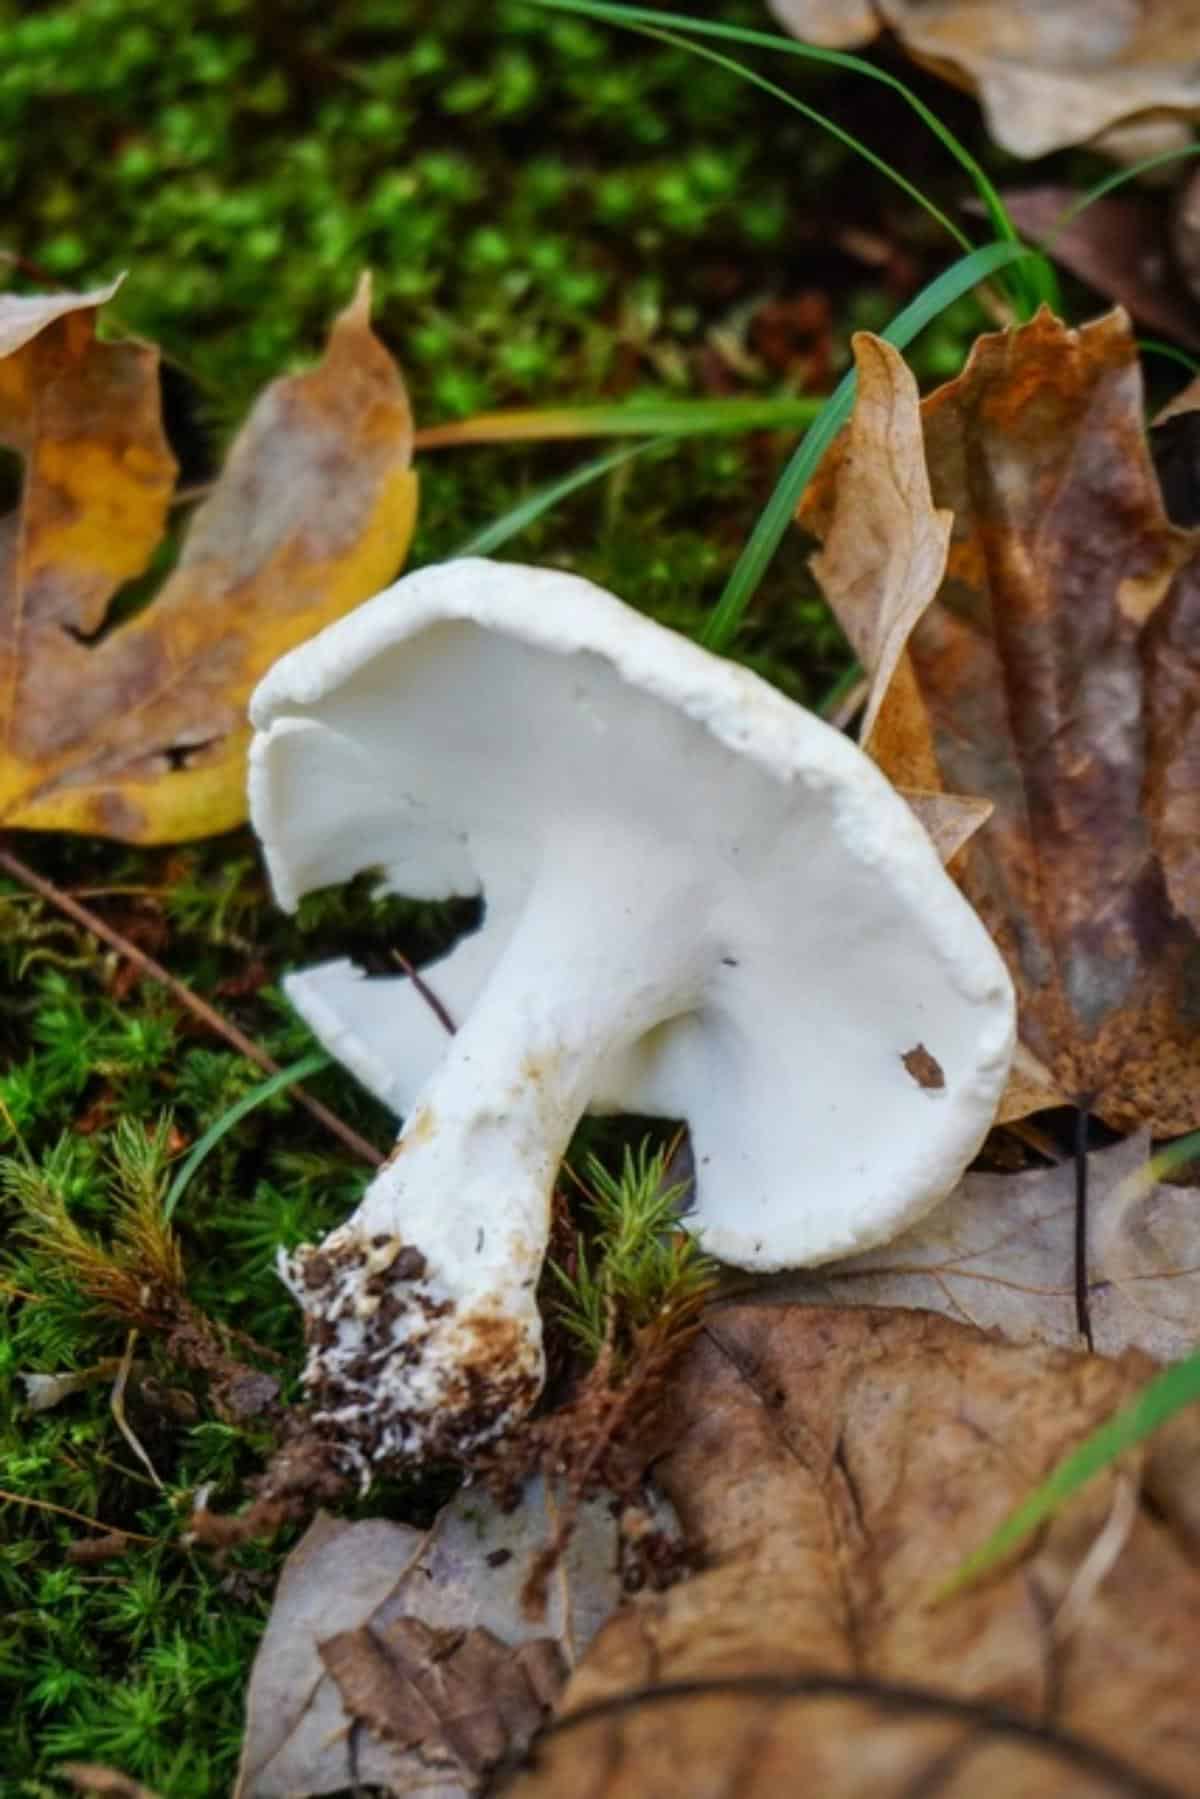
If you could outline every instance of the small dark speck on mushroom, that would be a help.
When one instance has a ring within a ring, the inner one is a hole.
[[[475,1253],[478,1254],[482,1253],[485,1240],[485,1231],[481,1226],[477,1233],[475,1248]]]
[[[487,1566],[491,1568],[497,1568],[502,1566],[512,1559],[513,1552],[506,1548],[498,1548],[485,1557]]]
[[[724,966],[735,968],[739,966],[738,959],[731,957],[722,957],[721,960]]]
[[[907,1072],[920,1087],[926,1090],[940,1090],[945,1088],[945,1076],[941,1065],[921,1042],[902,1055],[901,1059]]]

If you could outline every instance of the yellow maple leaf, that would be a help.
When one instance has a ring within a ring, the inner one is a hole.
[[[369,325],[370,283],[364,278],[351,305],[335,320],[322,362],[308,372],[275,380],[261,395],[231,448],[224,470],[190,525],[178,562],[151,605],[105,631],[106,616],[117,589],[144,573],[164,532],[177,473],[160,417],[157,352],[144,342],[97,340],[95,312],[114,289],[45,298],[0,297],[0,441],[24,458],[23,492],[17,509],[0,519],[0,825],[98,834],[143,843],[187,840],[231,828],[245,817],[246,702],[257,680],[280,655],[371,595],[397,574],[410,541],[416,512],[411,415],[401,373]]]

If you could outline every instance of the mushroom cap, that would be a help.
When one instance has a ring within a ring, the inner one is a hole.
[[[649,620],[588,581],[556,571],[464,558],[411,574],[276,663],[252,698],[251,810],[279,902],[290,910],[305,892],[377,867],[387,890],[418,899],[484,894],[483,926],[422,973],[454,1018],[464,1018],[501,956],[540,866],[552,858],[577,858],[583,929],[603,946],[606,909],[636,887],[637,861],[663,852],[686,860],[691,872],[677,930],[702,935],[712,966],[701,999],[606,1056],[591,1108],[687,1119],[692,1135],[697,1184],[691,1225],[714,1256],[765,1270],[827,1260],[890,1238],[950,1191],[988,1129],[1005,1080],[1015,1036],[1012,987],[999,954],[905,802],[853,743],[757,677]],[[287,993],[322,1042],[386,1103],[403,1114],[446,1049],[444,1029],[406,978],[366,976],[337,961],[289,978]],[[536,978],[569,987],[573,971],[545,967]],[[639,971],[613,967],[613,980],[636,980]]]

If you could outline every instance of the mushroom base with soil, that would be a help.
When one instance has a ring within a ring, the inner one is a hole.
[[[577,820],[533,885],[528,903],[477,1003],[416,1101],[395,1149],[352,1217],[317,1248],[298,1251],[284,1275],[304,1310],[310,1351],[305,1376],[319,1425],[331,1428],[361,1471],[396,1458],[467,1457],[503,1435],[530,1410],[544,1373],[536,1290],[549,1236],[553,1182],[575,1126],[605,1081],[605,1067],[662,1023],[694,1009],[724,951],[715,923],[702,923],[713,887],[692,853],[626,831],[620,843],[610,820],[592,830]]]

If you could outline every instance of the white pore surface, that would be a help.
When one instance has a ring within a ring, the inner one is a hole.
[[[577,985],[599,979],[636,992],[648,974],[595,953],[652,857],[687,870],[672,928],[695,946],[707,976],[682,1010],[605,1047],[591,1105],[688,1120],[696,1161],[695,1228],[712,1254],[762,1270],[825,1260],[891,1237],[950,1190],[990,1124],[1012,1054],[1014,998],[1001,958],[903,800],[857,747],[756,677],[657,626],[584,580],[556,572],[465,559],[412,574],[278,663],[254,695],[250,802],[279,900],[290,908],[303,893],[376,866],[390,889],[412,897],[485,896],[484,927],[423,973],[457,1021],[489,984],[546,868],[573,909],[548,961],[521,947],[530,991],[561,990],[561,1019],[597,1014]],[[291,978],[288,992],[323,1042],[387,1102],[403,1112],[447,1048],[445,1032],[407,980],[364,978],[343,962]],[[941,1064],[944,1088],[922,1088],[901,1059],[920,1043]]]

